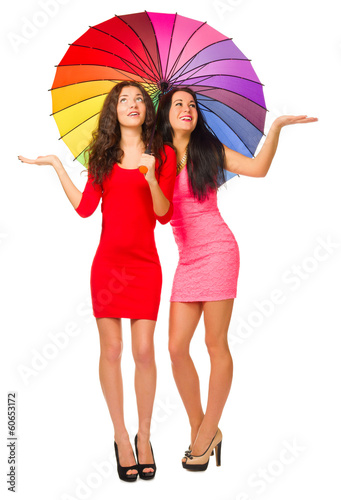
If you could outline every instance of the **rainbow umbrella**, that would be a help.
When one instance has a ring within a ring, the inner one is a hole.
[[[99,114],[106,96],[114,85],[122,81],[132,80],[140,83],[148,92],[157,108],[160,95],[174,88],[190,87],[196,93],[199,106],[211,131],[228,147],[249,157],[253,156],[264,131],[266,109],[262,86],[250,62],[230,39],[205,23],[175,14],[145,12],[118,16],[90,28],[70,46],[57,68],[52,90],[53,115],[57,124],[61,137],[77,160],[86,165],[85,151],[97,126]],[[226,180],[234,175],[226,172]]]

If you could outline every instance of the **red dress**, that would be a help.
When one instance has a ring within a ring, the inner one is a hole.
[[[172,198],[176,176],[176,154],[171,147],[165,145],[166,157],[162,154],[163,162],[160,175],[156,174],[160,188],[170,203],[169,211],[162,217],[157,216],[153,209],[152,198],[148,182],[138,169],[125,169],[115,164],[111,172],[102,185],[94,184],[89,176],[79,206],[75,209],[80,216],[87,217],[94,212],[102,197],[102,230],[99,245],[92,264],[90,283],[94,317],[98,318],[107,317],[156,320],[159,308],[162,280],[161,268],[154,237],[154,230],[157,220],[162,224],[169,222],[173,212]],[[159,164],[156,159],[156,169]]]

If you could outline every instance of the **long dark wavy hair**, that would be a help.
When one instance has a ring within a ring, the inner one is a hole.
[[[223,179],[223,175],[225,160],[225,155],[224,146],[214,134],[209,129],[202,113],[199,108],[196,95],[191,89],[187,88],[176,88],[163,95],[160,100],[157,123],[157,128],[161,135],[164,143],[173,143],[174,132],[169,121],[169,112],[171,107],[173,95],[180,90],[190,94],[195,102],[198,114],[198,119],[196,127],[191,134],[188,149],[187,169],[190,182],[190,187],[194,196],[201,201],[207,198],[210,190],[217,190],[220,184],[218,179]]]
[[[146,116],[145,121],[142,126],[142,131],[141,138],[146,148],[150,140],[155,119],[155,111],[153,103],[149,95],[143,87],[136,82],[128,81],[117,83],[110,91],[105,100],[99,117],[98,126],[93,135],[92,140],[87,149],[88,163],[89,174],[93,176],[93,182],[100,184],[111,172],[114,164],[121,161],[124,155],[123,151],[120,147],[121,133],[120,124],[117,117],[117,107],[119,96],[123,88],[131,86],[138,88],[141,92],[146,106]],[[163,142],[160,134],[156,131],[152,143],[152,152],[159,161],[159,172],[162,165],[161,150],[163,147]]]

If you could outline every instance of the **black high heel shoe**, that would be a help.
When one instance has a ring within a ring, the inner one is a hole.
[[[135,448],[138,467],[139,476],[141,479],[148,480],[153,479],[155,476],[156,470],[155,457],[154,459],[153,449],[151,443],[149,443],[150,445],[154,463],[152,464],[141,464],[140,465],[138,456],[137,439],[137,434],[135,437]],[[144,470],[146,468],[152,468],[154,472],[143,472],[143,468]]]
[[[133,482],[137,480],[137,473],[135,474],[127,474],[128,471],[133,469],[138,470],[138,466],[136,464],[129,467],[122,467],[120,464],[118,450],[117,444],[118,443],[114,442],[115,452],[117,464],[117,471],[120,479],[127,482]]]

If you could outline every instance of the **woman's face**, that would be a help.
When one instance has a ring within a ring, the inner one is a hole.
[[[172,128],[175,134],[180,133],[186,132],[190,134],[195,128],[197,123],[198,118],[198,114],[196,105],[192,95],[184,91],[178,91],[173,94],[172,99],[169,115],[169,120]]]
[[[144,123],[146,115],[146,107],[143,96],[139,88],[132,86],[123,87],[119,96],[117,106],[117,117],[119,122],[121,126],[128,127],[133,127],[133,128],[141,126]]]

